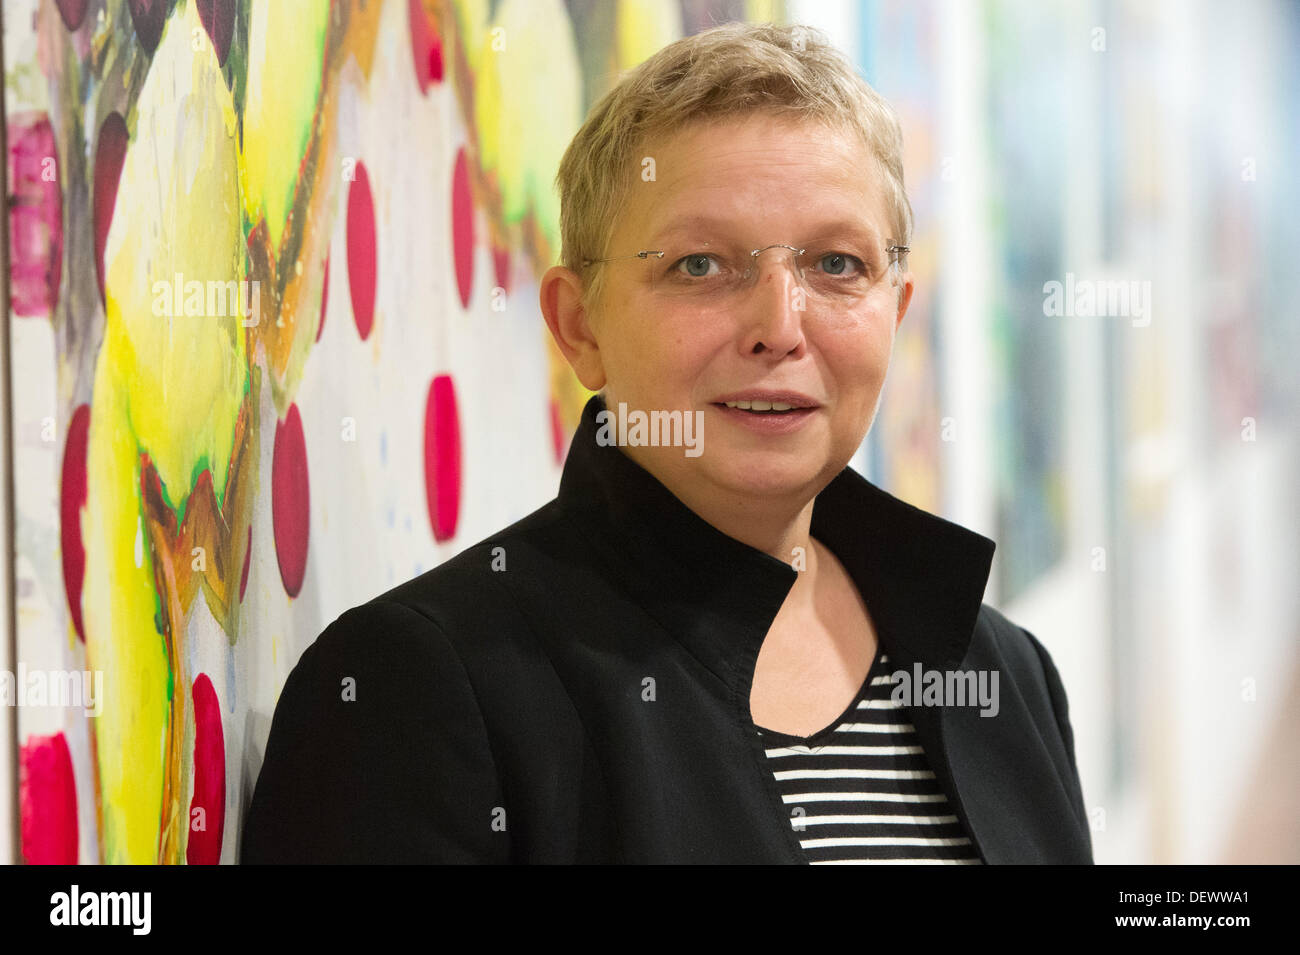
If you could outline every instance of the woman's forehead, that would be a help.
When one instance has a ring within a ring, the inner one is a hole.
[[[856,132],[812,119],[755,113],[711,120],[699,118],[673,131],[647,137],[641,142],[629,191],[614,224],[614,235],[635,243],[651,244],[677,238],[687,241],[751,241],[753,232],[799,232],[790,242],[834,236],[882,243],[891,229],[882,173],[867,145]]]
[[[738,238],[748,241],[754,231],[796,232],[804,238],[835,237],[881,242],[890,230],[887,198],[878,186],[879,178],[864,171],[859,176],[805,177],[795,181],[781,180],[775,189],[764,180],[708,181],[707,167],[701,165],[694,176],[677,183],[635,189],[631,202],[624,206],[620,225],[635,232],[639,240],[654,242]]]
[[[664,166],[662,181],[669,183],[702,166],[757,167],[779,171],[809,166],[835,166],[867,164],[871,161],[870,150],[861,136],[851,130],[816,120],[754,114],[710,121],[697,119],[673,131],[647,137],[642,144],[638,160],[643,164],[646,157],[653,159],[657,151],[662,157],[658,164]]]

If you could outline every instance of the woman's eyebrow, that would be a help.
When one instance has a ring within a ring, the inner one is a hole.
[[[694,214],[672,220],[654,232],[650,239],[654,242],[660,242],[684,233],[699,232],[730,238],[736,229],[733,222],[713,216]],[[818,224],[803,233],[807,238],[799,241],[824,241],[836,238],[859,239],[884,245],[876,230],[857,219],[839,219]],[[781,237],[773,237],[770,241],[787,241]]]
[[[825,241],[838,238],[862,240],[871,243],[880,245],[883,251],[884,242],[875,229],[859,221],[850,219],[843,219],[820,225],[816,228],[808,231],[810,241]]]

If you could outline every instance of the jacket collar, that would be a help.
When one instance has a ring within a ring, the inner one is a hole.
[[[615,445],[598,445],[596,415],[606,407],[598,394],[588,401],[567,455],[558,496],[559,505],[577,522],[604,562],[643,607],[708,668],[736,691],[748,692],[759,647],[798,574],[790,565],[725,534],[694,513],[651,474]],[[954,669],[965,656],[979,613],[995,547],[993,540],[894,498],[848,467],[844,469],[817,495],[810,532],[837,556],[857,585],[892,664],[908,668],[918,662],[928,669]]]

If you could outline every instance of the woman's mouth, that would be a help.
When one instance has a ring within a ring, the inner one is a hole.
[[[814,407],[797,407],[781,402],[755,401],[718,402],[714,405],[724,418],[754,433],[772,435],[786,434],[802,427],[818,410]]]
[[[721,403],[724,407],[747,411],[752,413],[777,414],[793,411],[807,410],[808,409],[796,408],[791,405],[779,402],[756,401],[730,401]]]

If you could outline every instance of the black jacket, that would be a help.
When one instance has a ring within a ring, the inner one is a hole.
[[[343,614],[306,650],[283,686],[242,837],[242,862],[610,862],[801,863],[806,860],[750,716],[749,693],[759,648],[797,573],[790,565],[725,535],[700,518],[619,448],[595,443],[597,396],[584,409],[555,500],[427,573]],[[982,602],[994,541],[900,501],[846,468],[817,497],[810,528],[855,579],[893,668],[998,670],[1000,697],[997,716],[981,716],[978,706],[910,705],[909,712],[932,769],[986,863],[1091,863],[1091,844],[1063,686],[1049,655],[1033,636]]]

